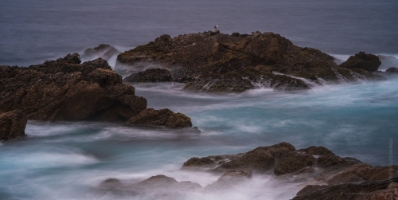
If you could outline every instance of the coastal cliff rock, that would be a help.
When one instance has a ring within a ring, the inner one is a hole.
[[[341,64],[340,66],[344,68],[355,69],[362,69],[371,72],[377,71],[379,67],[381,64],[380,58],[376,56],[371,54],[367,54],[364,52],[358,52],[360,53],[353,55],[355,56],[350,56],[348,60]]]
[[[235,33],[231,35],[219,33],[214,35],[209,32],[182,35],[172,38],[168,35],[163,35],[146,45],[142,45],[118,55],[117,63],[131,65],[132,67],[144,64],[157,65],[170,71],[174,81],[186,83],[185,89],[213,92],[240,92],[254,88],[258,85],[284,90],[308,89],[325,81],[332,82],[357,80],[358,74],[365,78],[372,78],[377,76],[369,72],[358,70],[352,71],[348,65],[341,67],[336,64],[333,57],[313,48],[303,48],[296,46],[289,40],[277,34],[271,33],[261,33],[257,31],[250,35]],[[365,68],[368,69],[367,63],[378,63],[366,54],[365,59]],[[373,65],[368,65],[373,70]]]
[[[172,81],[172,77],[169,71],[165,69],[161,69],[158,68],[154,69],[150,69],[140,72],[131,74],[131,75],[123,79],[124,81],[129,82],[168,82]]]
[[[213,192],[223,190],[227,190],[251,178],[252,176],[252,171],[250,170],[232,170],[225,173],[215,182],[205,187],[205,192]]]
[[[14,139],[14,138],[26,136],[25,133],[25,129],[27,121],[27,119],[26,114],[19,110],[15,110],[13,111],[6,112],[4,113],[0,113],[0,141],[3,140],[7,140]]]
[[[26,113],[28,119],[53,121],[58,120],[84,120],[107,121],[125,121],[145,110],[147,106],[147,102],[145,98],[136,96],[134,87],[122,83],[122,77],[114,72],[105,60],[101,58],[81,64],[80,56],[77,54],[69,54],[65,57],[52,61],[47,61],[39,65],[33,65],[27,68],[3,66],[0,67],[0,112],[7,112],[13,110],[18,109]]]

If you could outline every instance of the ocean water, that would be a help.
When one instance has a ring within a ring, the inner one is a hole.
[[[363,81],[319,86],[307,91],[289,93],[260,88],[239,94],[219,95],[181,91],[183,85],[175,83],[163,84],[136,84],[136,93],[148,99],[148,107],[171,109],[188,115],[202,133],[191,133],[161,129],[124,127],[120,124],[85,122],[47,122],[29,121],[26,130],[27,137],[0,144],[0,199],[20,200],[31,199],[137,199],[136,197],[92,196],[90,190],[106,179],[112,177],[131,182],[139,181],[158,174],[163,174],[175,178],[179,181],[193,181],[204,187],[218,179],[215,175],[180,171],[183,162],[192,157],[245,152],[259,146],[272,145],[281,142],[289,142],[298,149],[310,146],[324,146],[343,157],[353,157],[373,165],[390,165],[389,156],[398,155],[398,86],[398,76],[390,76],[384,81]],[[175,36],[179,34],[206,31],[218,24],[221,31],[227,33],[237,32],[248,33],[256,30],[277,32],[288,38],[297,45],[317,48],[343,61],[353,54],[362,51],[390,57],[382,62],[381,71],[391,66],[397,66],[398,44],[398,2],[394,0],[374,1],[340,0],[321,2],[313,0],[291,1],[252,0],[246,1],[193,1],[189,0],[157,1],[118,0],[114,1],[43,1],[1,0],[0,7],[0,65],[13,65],[28,66],[76,52],[81,53],[87,48],[103,43],[111,44],[120,50],[126,50],[138,45],[146,43],[163,34]],[[303,183],[286,183],[270,175],[259,175],[228,192],[212,194],[189,193],[182,199],[290,199],[303,187]],[[114,67],[114,58],[108,62]],[[398,159],[393,159],[393,164],[398,164]]]

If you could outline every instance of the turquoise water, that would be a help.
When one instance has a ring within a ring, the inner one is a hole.
[[[156,129],[137,129],[115,124],[84,122],[66,122],[48,123],[29,121],[26,131],[28,137],[2,144],[0,158],[0,199],[93,199],[88,191],[107,178],[113,177],[134,182],[159,174],[164,174],[175,178],[179,181],[189,180],[205,186],[219,178],[214,175],[183,172],[179,171],[182,163],[191,157],[244,152],[259,146],[266,146],[284,141],[291,143],[297,148],[319,145],[327,147],[338,155],[354,157],[373,165],[388,165],[390,139],[397,140],[398,116],[398,76],[385,81],[321,86],[309,91],[295,93],[275,92],[268,89],[259,89],[248,91],[242,94],[218,95],[187,93],[181,90],[182,84],[146,84],[136,85],[137,94],[145,96],[148,100],[148,106],[158,108],[167,107],[175,111],[184,113],[191,117],[194,125],[200,128],[201,133],[188,133]],[[256,177],[236,191],[214,195],[190,194],[185,199],[218,199],[222,197],[232,199],[287,199],[293,197],[300,188],[300,184],[283,184],[270,175]],[[394,154],[398,154],[398,148],[393,148]],[[104,196],[103,199],[114,199],[114,197]]]
[[[173,177],[180,181],[193,181],[205,186],[219,178],[213,175],[178,171],[182,164],[191,157],[244,152],[259,146],[272,145],[283,141],[292,143],[297,149],[315,145],[324,146],[341,156],[351,156],[373,165],[388,165],[390,140],[394,141],[392,153],[398,155],[396,144],[398,131],[398,77],[391,76],[386,81],[347,83],[320,86],[308,91],[294,93],[276,92],[269,89],[260,88],[240,94],[218,95],[183,92],[181,84],[147,84],[135,85],[137,94],[147,98],[149,107],[166,108],[186,114],[192,118],[193,124],[201,130],[200,134],[169,131],[162,129],[142,129],[125,127],[119,124],[84,122],[63,122],[49,123],[29,121],[26,130],[28,137],[0,144],[0,199],[12,200],[99,199],[88,192],[106,178],[113,177],[132,182],[142,180],[154,175],[163,174]],[[63,0],[55,1],[33,0],[1,0],[0,8],[0,65],[18,65],[27,66],[58,58],[74,52],[82,53],[86,48],[97,46],[102,43],[110,44],[123,51],[148,42],[163,34],[175,35],[207,31],[217,24],[222,33],[250,33],[257,30],[264,32],[276,32],[289,39],[295,44],[319,49],[343,61],[359,51],[392,57],[383,60],[381,70],[398,65],[398,2],[394,0],[373,1],[369,0],[337,0],[325,2],[314,0],[291,1],[287,0],[251,0],[247,1],[229,0],[212,1],[173,0],[169,1],[149,0],[145,1],[133,0],[97,1]],[[188,194],[184,199],[268,199],[290,199],[304,186],[299,183],[286,184],[269,175],[255,177],[240,187],[223,194]],[[115,56],[108,63],[114,68],[116,61]],[[111,196],[105,196],[100,199],[119,199]],[[398,165],[398,158],[392,161]]]

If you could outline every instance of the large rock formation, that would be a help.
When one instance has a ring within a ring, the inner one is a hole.
[[[348,81],[356,80],[357,77],[369,78],[377,77],[370,72],[363,70],[353,70],[339,66],[334,62],[334,58],[315,49],[309,48],[301,48],[292,44],[289,40],[277,34],[255,32],[251,35],[235,33],[231,35],[219,33],[215,34],[205,33],[182,35],[172,38],[168,35],[164,35],[145,45],[142,45],[118,55],[118,63],[138,66],[143,64],[158,65],[169,70],[174,80],[186,83],[185,89],[219,92],[241,92],[259,85],[285,90],[308,89],[325,81],[337,82],[342,79]],[[364,68],[369,67],[365,61]]]
[[[398,166],[394,166],[374,167],[359,161],[353,158],[342,158],[336,155],[331,151],[324,147],[310,147],[297,150],[289,143],[283,142],[275,145],[264,147],[259,147],[251,151],[234,155],[227,155],[211,156],[200,158],[192,158],[183,164],[182,170],[202,171],[222,174],[219,179],[203,188],[198,184],[185,181],[179,182],[172,178],[162,175],[155,176],[140,182],[132,184],[128,182],[122,182],[116,179],[110,179],[103,181],[97,189],[103,193],[110,192],[117,194],[138,195],[154,195],[158,198],[176,199],[181,194],[188,192],[199,192],[206,193],[222,192],[226,193],[245,184],[251,180],[252,176],[259,176],[259,173],[272,173],[276,175],[275,179],[287,184],[292,183],[300,183],[304,188],[298,192],[294,200],[309,199],[320,199],[324,200],[343,199],[390,199],[393,197],[398,197]]]
[[[326,169],[330,170],[336,168],[346,167],[361,162],[351,158],[342,158],[336,155],[332,152],[324,147],[311,147],[304,149],[296,150],[294,146],[288,143],[284,142],[275,145],[264,147],[259,147],[251,151],[234,155],[223,155],[211,156],[200,158],[192,158],[184,163],[181,169],[188,170],[199,170],[218,173],[223,173],[230,170],[244,170],[249,169],[259,173],[266,173],[272,171],[276,176],[293,173],[297,173],[312,172],[316,168]]]
[[[27,114],[28,119],[41,120],[87,120],[110,121],[125,121],[137,115],[147,107],[147,102],[145,98],[136,96],[134,87],[122,83],[122,77],[114,72],[110,67],[106,61],[101,58],[80,64],[80,56],[77,54],[70,55],[53,61],[47,61],[40,65],[33,65],[28,68],[3,66],[0,67],[0,112],[5,112],[17,109],[21,110]],[[189,121],[191,120],[184,115]]]
[[[4,113],[0,113],[0,141],[3,140],[7,140],[25,136],[25,129],[27,121],[27,119],[26,114],[19,110],[15,110],[13,111],[6,112]]]

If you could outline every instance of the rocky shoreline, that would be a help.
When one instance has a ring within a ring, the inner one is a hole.
[[[125,125],[132,126],[164,126],[170,128],[186,128],[192,127],[191,119],[183,114],[179,113],[175,113],[169,110],[163,110],[157,111],[147,108],[147,102],[145,98],[135,95],[135,87],[122,83],[122,77],[112,70],[106,61],[100,58],[90,61],[82,63],[79,54],[70,54],[65,57],[52,61],[47,61],[39,65],[34,65],[27,67],[20,67],[0,66],[0,113],[5,113],[17,110],[25,115],[28,120],[55,121],[96,121],[119,122],[126,122]],[[2,138],[12,139],[22,134],[15,134],[9,131],[11,136]],[[7,126],[12,126],[10,121]]]
[[[137,183],[124,182],[114,178],[110,178],[100,183],[98,187],[93,190],[94,194],[99,196],[110,193],[119,196],[153,196],[160,198],[172,199],[190,193],[196,193],[205,194],[232,190],[256,176],[267,174],[271,175],[287,184],[292,183],[299,183],[304,186],[293,199],[317,199],[321,200],[334,199],[388,199],[398,197],[398,166],[372,166],[353,158],[343,158],[336,155],[325,147],[315,146],[296,150],[293,145],[284,142],[270,146],[260,147],[248,152],[234,155],[218,155],[199,158],[191,158],[183,164],[180,170],[188,170],[192,172],[203,172],[217,174],[221,177],[212,184],[204,186],[188,181],[179,182],[174,178],[163,175],[156,175]]]

